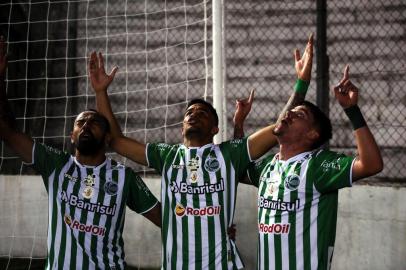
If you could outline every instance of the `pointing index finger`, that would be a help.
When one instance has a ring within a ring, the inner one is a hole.
[[[254,88],[252,89],[251,89],[248,101],[250,103],[252,103],[255,95],[255,88]]]

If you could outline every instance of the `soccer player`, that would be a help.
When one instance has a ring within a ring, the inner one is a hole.
[[[69,154],[36,142],[29,136],[15,129],[12,114],[6,96],[4,77],[7,63],[5,51],[5,42],[1,36],[0,47],[0,138],[20,156],[26,163],[30,163],[42,176],[48,194],[49,202],[48,237],[47,245],[48,255],[45,269],[124,269],[125,265],[122,233],[123,231],[126,206],[136,212],[145,216],[159,227],[161,223],[160,212],[160,205],[139,176],[130,169],[106,157],[105,152],[105,147],[109,140],[109,124],[106,118],[97,112],[89,110],[80,113],[76,118],[71,136],[71,141],[75,148],[75,152],[73,156]]]
[[[162,269],[241,269],[243,265],[234,242],[227,236],[227,229],[232,226],[235,208],[238,179],[245,171],[250,161],[259,157],[276,144],[276,140],[272,134],[273,127],[269,126],[255,133],[248,138],[225,142],[218,145],[213,144],[213,137],[218,131],[218,116],[211,104],[201,99],[192,100],[188,105],[184,116],[182,129],[183,143],[172,145],[161,143],[152,143],[145,145],[133,139],[123,136],[112,112],[107,93],[107,88],[113,79],[116,72],[116,67],[108,76],[104,69],[103,58],[101,54],[91,53],[89,64],[90,79],[96,94],[97,109],[108,118],[112,129],[112,141],[111,145],[116,152],[131,159],[136,162],[153,168],[161,175],[162,231]]]
[[[334,87],[334,94],[353,126],[358,156],[348,156],[325,150],[319,148],[332,137],[332,127],[329,119],[319,108],[310,102],[304,101],[293,108],[289,107],[304,98],[305,91],[296,92],[293,97],[294,102],[288,104],[286,113],[282,114],[273,132],[279,142],[279,153],[260,159],[249,169],[248,174],[252,183],[258,187],[258,226],[259,232],[258,255],[257,269],[330,269],[334,246],[336,229],[338,196],[338,189],[351,186],[352,182],[379,173],[384,167],[379,149],[358,107],[358,88],[349,80],[349,68],[347,65],[342,79],[338,85]],[[242,130],[242,122],[236,123],[238,130]],[[241,119],[245,119],[246,112]]]

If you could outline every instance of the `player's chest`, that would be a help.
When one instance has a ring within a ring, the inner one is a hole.
[[[78,199],[87,200],[95,200],[100,199],[106,197],[115,197],[119,196],[121,197],[123,189],[123,184],[116,180],[118,179],[113,180],[113,178],[111,174],[106,175],[106,174],[101,175],[97,173],[93,172],[83,173],[76,170],[71,172],[62,172],[58,179],[62,179],[58,184],[58,188],[59,192],[63,192],[72,196],[76,196]]]
[[[313,187],[308,185],[308,180],[306,177],[307,174],[301,162],[297,162],[292,164],[283,164],[283,165],[276,163],[273,164],[267,168],[261,173],[259,187],[259,195],[267,198],[276,199],[280,199],[292,196],[297,197],[306,196],[306,192],[308,192],[308,189]]]

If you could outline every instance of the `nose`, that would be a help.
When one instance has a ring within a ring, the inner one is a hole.
[[[90,125],[90,122],[88,118],[83,124],[82,127],[82,129],[88,129]]]

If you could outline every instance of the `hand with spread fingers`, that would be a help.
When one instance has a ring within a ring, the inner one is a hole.
[[[345,109],[358,104],[358,88],[350,81],[349,76],[349,68],[348,64],[345,68],[343,77],[339,83],[333,88],[335,96],[335,97],[341,106]]]
[[[300,79],[309,82],[311,78],[312,63],[313,57],[313,41],[314,43],[313,32],[309,37],[305,50],[302,56],[300,56],[300,52],[297,48],[294,53],[295,57],[295,67],[298,79]]]
[[[117,71],[118,71],[118,67],[116,66],[114,67],[110,73],[111,74],[107,74],[104,67],[104,61],[103,57],[101,53],[92,52],[89,60],[88,67],[91,84],[95,92],[106,91],[108,87],[113,80]]]

